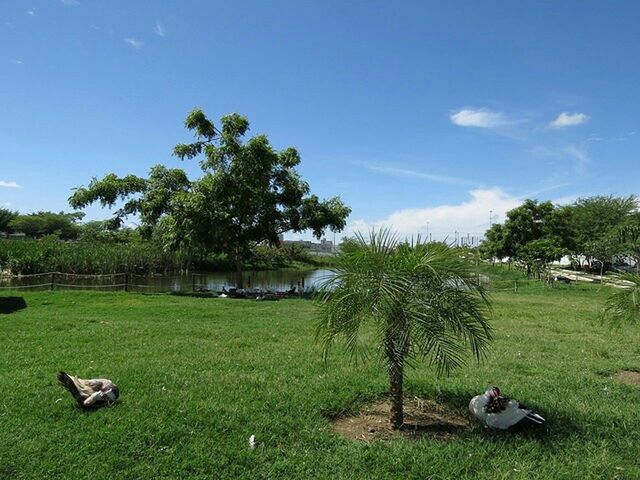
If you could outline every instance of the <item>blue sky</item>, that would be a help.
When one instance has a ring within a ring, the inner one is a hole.
[[[267,133],[275,147],[297,146],[302,156],[301,172],[320,196],[340,195],[353,209],[349,231],[386,223],[404,233],[430,232],[436,237],[452,236],[454,231],[476,234],[488,227],[490,209],[497,220],[526,196],[563,202],[585,195],[639,193],[640,166],[640,2],[484,2],[272,1],[268,2],[39,0],[2,0],[0,8],[0,205],[23,211],[66,210],[71,189],[107,172],[145,174],[153,164],[180,165],[197,175],[196,162],[182,163],[170,155],[173,144],[190,139],[182,124],[187,112],[200,106],[213,118],[234,111],[250,117],[252,133]],[[105,218],[109,213],[96,207],[88,209],[88,218]]]

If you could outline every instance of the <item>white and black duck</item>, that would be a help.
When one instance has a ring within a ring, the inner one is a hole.
[[[119,389],[111,380],[105,379],[90,379],[86,380],[73,376],[62,371],[57,374],[57,378],[59,382],[74,398],[80,407],[93,407],[107,405],[114,402],[119,396]]]
[[[545,423],[545,419],[541,416],[525,406],[521,404],[516,400],[501,396],[499,388],[494,386],[487,389],[484,394],[475,396],[470,402],[469,407],[472,414],[479,420],[491,428],[505,430],[513,429],[530,425],[541,425]]]

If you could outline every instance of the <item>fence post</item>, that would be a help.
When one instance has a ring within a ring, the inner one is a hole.
[[[518,284],[517,279],[514,283],[514,290],[517,294],[518,288]]]
[[[51,273],[51,287],[50,287],[52,291],[54,290],[55,286],[55,273]]]
[[[125,273],[124,284],[124,291],[127,292],[128,292],[129,277],[129,273]]]
[[[196,275],[194,272],[192,275],[192,292],[195,293],[196,289]]]

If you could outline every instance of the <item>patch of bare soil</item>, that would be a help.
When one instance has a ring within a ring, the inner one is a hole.
[[[640,372],[636,371],[626,370],[622,370],[615,375],[614,378],[619,381],[628,385],[636,386],[640,386]]]
[[[405,426],[400,430],[392,430],[389,423],[390,413],[390,403],[386,401],[363,408],[357,416],[343,417],[336,418],[331,422],[333,430],[350,439],[365,441],[382,440],[400,437],[419,438],[424,436],[439,439],[447,439],[470,427],[469,417],[447,411],[440,405],[432,401],[415,398],[404,401],[404,414]]]

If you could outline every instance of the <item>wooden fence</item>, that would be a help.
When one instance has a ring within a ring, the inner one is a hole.
[[[207,274],[199,273],[168,275],[143,275],[127,273],[101,274],[76,274],[57,272],[49,272],[37,274],[0,276],[0,291],[7,290],[97,290],[135,292],[152,292],[156,293],[165,292],[220,292],[224,287],[231,288],[227,283],[206,281]],[[302,276],[297,282],[296,291],[300,293],[311,293],[313,286],[305,286],[305,280]],[[249,290],[255,291],[276,290],[265,284],[260,288],[251,288],[251,277],[249,277],[247,286]]]
[[[58,272],[48,272],[46,273],[12,276],[0,276],[0,290],[21,290],[25,289],[48,290],[78,289],[120,291],[141,291],[164,292],[169,291],[178,292],[182,291],[189,292],[200,291],[201,287],[199,280],[200,274],[194,273],[190,275],[190,280],[183,275],[181,281],[170,287],[163,280],[176,278],[175,276],[157,275],[153,276],[125,273],[88,275],[90,274],[74,274]]]

